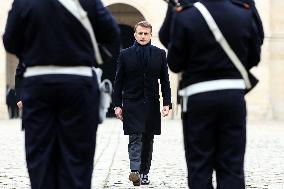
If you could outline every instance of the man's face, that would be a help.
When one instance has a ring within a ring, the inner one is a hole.
[[[151,29],[150,28],[146,28],[141,26],[138,26],[136,29],[136,33],[135,31],[134,36],[137,42],[141,45],[145,45],[149,43],[151,39],[152,35],[151,33]]]

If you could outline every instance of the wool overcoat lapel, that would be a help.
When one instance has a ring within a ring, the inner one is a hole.
[[[134,52],[133,54],[135,55],[135,59],[132,60],[136,60],[137,61],[133,63],[136,64],[140,71],[144,73],[144,72],[148,72],[149,71],[151,67],[153,62],[153,56],[152,58],[153,49],[151,44],[150,46],[150,55],[149,59],[147,63],[147,67],[145,68],[144,64],[140,58],[142,56],[138,53],[140,53],[138,49],[134,46],[132,46]]]
[[[152,66],[153,66],[153,62],[154,64],[152,53],[153,55],[153,49],[151,44],[150,46],[150,55],[147,65],[146,72],[149,72],[150,71]]]

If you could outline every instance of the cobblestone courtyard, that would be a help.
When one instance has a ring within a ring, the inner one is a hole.
[[[266,122],[250,122],[248,125],[246,159],[245,163],[247,188],[262,189],[284,189],[284,122]],[[122,124],[119,120],[110,119],[99,127],[97,135],[97,145],[94,165],[93,184],[92,189],[115,188],[125,189],[134,187],[128,180],[129,167],[127,148],[128,137],[123,135]],[[183,188],[187,188],[187,183],[186,178],[187,174],[183,146],[182,128],[180,120],[164,120],[162,123],[162,135],[155,137],[153,160],[150,174],[149,175],[151,182],[150,186],[142,186],[139,188],[154,188],[161,189],[174,188],[178,189]],[[20,120],[14,120],[10,121],[0,121],[0,189],[23,189],[30,188],[25,162],[23,133],[20,129]]]

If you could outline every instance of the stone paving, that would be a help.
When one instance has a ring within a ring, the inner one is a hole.
[[[247,188],[256,189],[284,189],[284,122],[273,122],[265,121],[263,122],[251,122],[248,124],[247,141],[247,149],[245,163]],[[119,120],[109,119],[104,124],[99,127],[97,135],[97,145],[94,166],[94,171],[92,183],[92,189],[114,188],[115,189],[129,189],[134,188],[128,179],[129,169],[129,165],[127,149],[128,137],[123,135],[122,124]],[[151,170],[149,176],[152,183],[148,186],[141,186],[140,189],[153,188],[162,189],[173,188],[180,189],[187,188],[187,173],[184,155],[182,129],[180,120],[163,120],[162,125],[162,135],[155,137],[153,158]],[[28,176],[25,163],[24,146],[23,140],[24,140],[23,132],[20,131],[20,120],[0,121],[0,189],[30,189]]]

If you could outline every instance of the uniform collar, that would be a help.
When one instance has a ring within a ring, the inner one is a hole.
[[[201,2],[217,2],[228,1],[230,0],[201,0]]]

